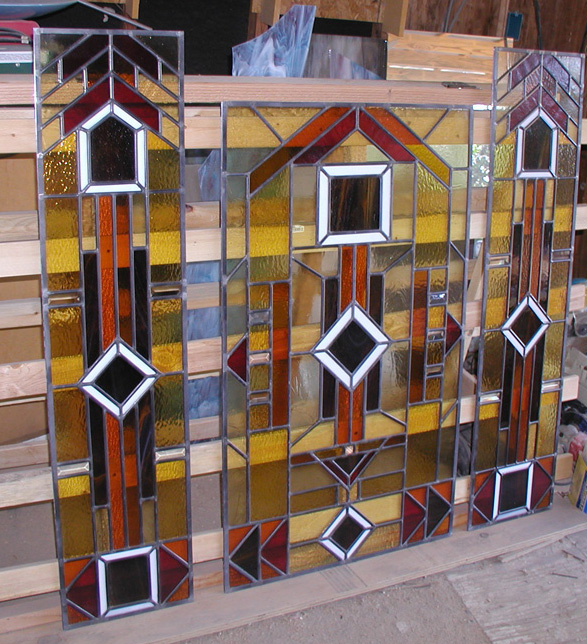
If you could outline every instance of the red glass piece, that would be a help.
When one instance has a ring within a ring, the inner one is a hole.
[[[430,536],[447,515],[450,511],[450,504],[432,489],[430,489],[427,510],[427,518],[426,537]]]
[[[413,544],[422,541],[424,538],[425,532],[424,534],[425,527],[423,523],[415,532],[410,538],[407,543]]]
[[[136,40],[125,35],[126,36],[113,36],[113,46],[117,49],[138,67],[142,68],[151,76],[156,79],[158,78],[158,65],[157,58]]]
[[[98,616],[98,601],[96,577],[96,565],[93,561],[78,578],[73,584],[66,595],[67,599],[81,608],[93,616]]]
[[[474,503],[474,507],[478,510],[489,520],[492,518],[495,492],[495,474],[493,471],[490,475],[484,485],[480,489],[475,496]]]
[[[399,162],[408,162],[415,161],[415,157],[392,136],[381,127],[362,110],[359,117],[360,128],[363,133],[367,136],[392,159]]]
[[[276,568],[285,574],[287,571],[287,524],[284,522],[274,534],[266,543],[263,547],[261,553],[262,557]]]
[[[250,584],[252,583],[251,580],[246,577],[238,571],[231,565],[229,568],[229,583],[230,587],[237,587]]]
[[[159,551],[159,574],[160,596],[160,601],[165,602],[171,595],[183,579],[188,574],[188,569],[185,563],[180,562],[177,558],[172,555],[162,546]]]
[[[167,602],[170,603],[187,599],[189,596],[189,579],[186,579],[168,599]]]
[[[67,607],[67,618],[68,624],[74,624],[86,621],[89,621],[90,618],[74,608],[73,606],[69,605]]]
[[[249,533],[251,529],[251,526],[238,527],[240,528],[231,529],[229,532],[229,549],[231,553],[241,544],[243,540]]]
[[[535,463],[533,473],[531,499],[531,509],[535,509],[546,493],[550,488],[552,484],[552,479],[542,468],[538,463]]]
[[[459,339],[460,339],[461,335],[461,329],[459,325],[449,312],[447,315],[446,338],[446,353],[448,353]]]
[[[247,381],[247,368],[246,370],[248,351],[248,339],[244,338],[235,348],[227,359],[227,366],[238,376],[245,382]]]
[[[356,117],[355,113],[351,112],[337,124],[329,130],[316,141],[312,147],[302,154],[295,160],[295,164],[309,164],[317,162],[343,141],[344,138],[352,132],[355,127]]]
[[[363,425],[364,417],[363,413],[364,391],[365,389],[363,380],[354,390],[352,396],[352,416],[351,441],[360,441],[363,437]]]
[[[404,498],[403,527],[402,538],[404,544],[411,537],[418,526],[423,521],[425,514],[425,510],[410,496],[412,495],[405,493]]]
[[[182,540],[178,541],[170,542],[165,543],[165,547],[172,552],[181,559],[186,562],[188,561],[188,544],[187,540]]]
[[[349,442],[350,393],[342,384],[339,384],[338,393],[338,410],[336,422],[337,440],[337,444],[344,444]]]
[[[472,523],[475,526],[487,524],[489,521],[488,519],[476,510],[473,510]]]
[[[265,580],[281,576],[280,573],[273,569],[272,567],[265,563],[261,562],[261,579]]]
[[[110,86],[107,78],[95,85],[77,101],[64,110],[64,137],[78,126],[84,122],[110,100]]]
[[[447,516],[440,524],[436,529],[434,535],[435,537],[443,535],[448,534],[450,527],[450,516]]]
[[[280,524],[279,520],[275,521],[272,521],[261,524],[260,529],[261,527],[261,542],[264,544]]]
[[[450,503],[452,496],[452,489],[453,487],[452,482],[449,481],[442,483],[433,486],[434,490],[441,496]]]
[[[109,38],[105,35],[99,34],[93,35],[72,47],[62,58],[63,74],[63,80],[65,81],[77,72],[101,51],[107,47]]]
[[[512,130],[527,116],[535,109],[539,106],[539,88],[536,88],[532,93],[510,112],[510,130]]]
[[[68,587],[75,578],[80,572],[90,561],[90,559],[80,559],[82,560],[66,561],[64,564],[64,576],[65,586]]]
[[[125,514],[123,494],[122,461],[121,463],[121,442],[119,421],[108,413],[106,413],[107,448],[108,454],[108,476],[110,499],[111,516],[112,544],[114,549],[122,549],[127,545],[125,542]]]
[[[570,76],[568,72],[555,57],[550,54],[545,54],[543,58],[543,65],[563,88],[568,91]]]
[[[524,59],[510,71],[510,87],[513,88],[527,76],[534,69],[540,64],[540,57],[538,53],[532,53]]]
[[[423,399],[423,389],[425,365],[425,345],[428,292],[428,275],[427,271],[416,271],[414,275],[414,285],[412,331],[411,373],[409,391],[409,403],[421,402]]]
[[[565,132],[567,128],[568,118],[565,112],[551,96],[544,92],[542,98],[542,103],[543,107],[547,113]]]
[[[289,388],[289,285],[285,283],[278,283],[273,285],[272,305],[273,329],[272,333],[273,353],[272,403],[272,423],[274,427],[287,425],[289,418],[288,412],[289,408],[288,394]]]
[[[114,91],[114,98],[119,103],[133,116],[147,125],[155,131],[159,130],[158,110],[151,105],[138,93],[126,84],[114,79],[113,85]]]

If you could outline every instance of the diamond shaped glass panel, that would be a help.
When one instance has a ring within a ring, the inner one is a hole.
[[[544,310],[540,305],[532,296],[529,295],[524,298],[520,304],[514,311],[506,323],[503,328],[503,333],[515,349],[523,356],[526,357],[545,332],[550,323],[550,319]]]
[[[144,375],[136,370],[133,366],[118,354],[108,365],[96,380],[95,385],[121,405],[143,379]]]
[[[322,545],[340,560],[348,559],[359,547],[369,535],[373,526],[367,519],[352,507],[348,507],[339,514],[334,521],[325,532],[321,540]]]
[[[389,339],[366,313],[358,305],[352,304],[339,318],[315,347],[315,356],[331,373],[348,387],[354,389],[362,379],[381,357],[389,344]]]

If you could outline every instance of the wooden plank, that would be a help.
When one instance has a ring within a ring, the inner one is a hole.
[[[0,242],[24,241],[27,240],[38,239],[38,219],[36,211],[25,211],[23,212],[4,212],[0,213]]]
[[[468,53],[474,57],[493,58],[494,48],[504,46],[503,38],[495,37],[464,34],[457,34],[445,32],[433,32],[409,30],[405,30],[403,37],[388,37],[388,51],[401,49],[414,52],[425,51],[429,53],[432,59],[435,54],[445,54],[464,55]]]
[[[28,299],[4,301],[0,301],[0,329],[28,327],[42,325],[41,306],[40,298],[28,298]]]
[[[46,436],[40,439],[36,439],[24,443],[2,446],[0,446],[0,470],[11,468],[25,467],[33,465],[47,464],[49,460],[48,442]]]
[[[400,37],[404,35],[408,9],[409,5],[409,0],[383,0],[382,6],[380,12],[380,21],[382,24],[382,31],[390,35]]]
[[[381,589],[418,578],[448,571],[469,564],[528,548],[583,531],[587,528],[587,517],[573,508],[566,499],[557,497],[550,511],[468,532],[458,527],[449,538],[356,561],[343,567],[310,573],[279,582],[279,593],[273,584],[259,586],[242,593],[223,593],[220,584],[198,588],[197,601],[172,608],[174,619],[165,619],[156,611],[93,625],[83,633],[84,644],[102,644],[106,641],[114,641],[118,644],[172,644],[272,617]],[[67,644],[81,641],[78,629],[63,631],[58,617],[55,622],[23,629],[22,621],[14,625],[17,630],[0,635],[0,643],[50,641],[54,644]],[[17,583],[27,593],[26,582],[35,572],[31,567],[25,580],[15,569],[8,578],[15,592]],[[59,602],[56,594],[53,601]]]

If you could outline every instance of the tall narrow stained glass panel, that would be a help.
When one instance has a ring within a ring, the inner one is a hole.
[[[467,108],[392,107],[388,106],[228,104],[223,106],[223,187],[224,413],[224,473],[225,587],[233,589],[340,563],[445,535],[451,530],[459,407],[470,163],[471,113]]]
[[[78,625],[187,600],[192,594],[189,504],[189,455],[184,396],[186,356],[183,326],[185,293],[183,235],[183,36],[176,32],[39,30],[34,35],[40,226],[43,258],[42,291],[48,383],[48,399],[64,626]]]
[[[556,432],[561,400],[563,353],[571,268],[579,150],[584,61],[582,55],[497,49],[495,56],[492,155],[493,182],[488,215],[484,262],[484,293],[480,341],[476,425],[474,435],[469,526],[477,526],[547,508],[552,500]]]

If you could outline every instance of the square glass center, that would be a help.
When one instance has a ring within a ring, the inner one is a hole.
[[[330,220],[329,224],[330,232],[358,232],[379,230],[381,209],[380,196],[380,176],[354,176],[330,177]]]
[[[106,581],[108,604],[109,609],[150,601],[151,597],[149,563],[148,554],[134,557],[126,557],[110,561],[106,564]]]

